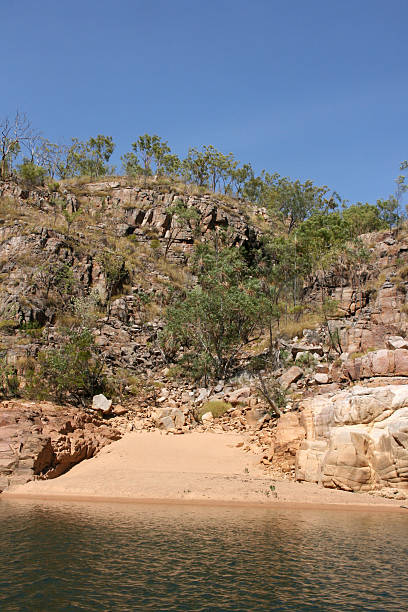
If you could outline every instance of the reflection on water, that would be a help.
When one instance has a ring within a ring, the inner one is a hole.
[[[330,511],[182,506],[66,503],[49,503],[3,500],[0,505],[0,610],[5,611],[135,610],[152,611],[252,611],[291,610],[312,611],[406,610],[408,599],[407,557],[408,553],[408,515]]]

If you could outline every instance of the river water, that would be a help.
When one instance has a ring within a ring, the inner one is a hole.
[[[269,611],[273,610],[326,611],[408,611],[408,514],[278,509],[241,507],[180,506],[67,502],[49,503],[27,501],[1,500],[0,505],[0,611],[69,611],[73,610],[134,611]]]

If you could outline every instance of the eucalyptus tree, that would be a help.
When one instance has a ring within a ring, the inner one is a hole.
[[[33,137],[33,130],[30,122],[25,114],[17,111],[13,119],[6,117],[0,122],[0,176],[4,181],[10,174],[13,167],[13,163],[21,151],[23,147],[28,147]]]

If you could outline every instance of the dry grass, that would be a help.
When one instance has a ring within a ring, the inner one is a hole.
[[[350,354],[350,358],[353,359],[361,358],[362,357],[368,354],[377,350],[377,348],[373,347],[369,347],[364,351],[357,351],[353,353]]]
[[[222,416],[229,410],[232,408],[231,404],[221,400],[212,400],[203,404],[197,411],[197,415],[200,421],[203,415],[208,412],[211,412],[214,418],[218,418]]]
[[[382,271],[377,277],[370,280],[366,282],[363,288],[364,291],[370,292],[372,293],[377,291],[385,282],[388,276],[386,271]]]
[[[306,313],[297,318],[288,318],[285,320],[281,320],[278,328],[276,332],[277,336],[285,336],[291,338],[297,336],[299,337],[303,335],[304,329],[314,329],[323,323],[324,319],[321,313],[315,312],[317,313]]]
[[[184,266],[174,264],[169,262],[163,258],[157,259],[156,266],[157,270],[164,275],[166,275],[176,286],[180,288],[184,288],[188,283],[190,279],[190,275],[187,267],[182,267]]]

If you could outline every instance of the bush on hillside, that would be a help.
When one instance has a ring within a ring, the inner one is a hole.
[[[218,418],[222,416],[229,410],[232,408],[231,404],[222,400],[211,400],[206,402],[197,410],[197,414],[198,420],[201,420],[203,415],[208,412],[211,412],[214,418]]]
[[[97,355],[93,337],[89,329],[69,330],[66,334],[65,342],[59,347],[46,349],[39,354],[38,370],[32,372],[29,378],[28,393],[35,398],[53,396],[59,402],[68,400],[80,404],[84,404],[86,400],[91,398],[96,394],[104,392],[107,385],[107,381],[104,371],[104,364],[101,358]]]

